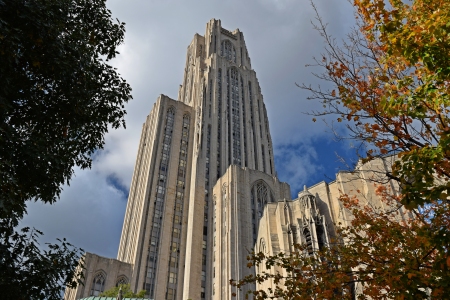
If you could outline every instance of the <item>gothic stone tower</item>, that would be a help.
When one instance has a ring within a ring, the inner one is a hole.
[[[229,279],[240,279],[249,274],[264,271],[246,268],[248,251],[261,251],[268,255],[291,252],[295,243],[307,245],[306,254],[310,255],[327,244],[335,235],[334,224],[350,225],[352,215],[338,200],[342,193],[358,196],[361,202],[383,207],[371,181],[380,182],[376,175],[385,174],[392,162],[390,158],[379,159],[360,165],[352,172],[339,172],[331,183],[320,182],[299,193],[297,199],[291,200],[290,186],[277,180],[267,114],[256,75],[252,69],[243,35],[239,30],[231,32],[221,27],[221,21],[212,19],[207,25],[205,36],[196,35],[188,47],[184,77],[176,101],[164,95],[159,97],[144,123],[127,205],[117,261],[86,252],[85,285],[66,290],[65,299],[72,300],[94,295],[121,283],[129,283],[135,292],[145,289],[150,299],[187,300],[208,299],[244,299],[246,290],[238,291],[229,285]],[[247,290],[275,288],[272,281],[254,286],[246,285]],[[356,293],[362,293],[363,287],[355,287]],[[401,211],[401,218],[411,218]],[[269,272],[286,272],[279,268]],[[398,186],[392,185],[393,190],[399,190]]]
[[[205,36],[195,35],[187,50],[186,63],[183,83],[180,87],[177,101],[161,94],[144,123],[125,216],[119,249],[118,260],[133,264],[131,285],[134,290],[146,289],[151,299],[223,299],[214,289],[214,217],[213,188],[231,164],[243,170],[255,170],[260,176],[269,178],[276,185],[277,197],[289,197],[289,187],[276,180],[272,144],[266,110],[255,71],[251,67],[251,63],[243,35],[238,29],[232,32],[222,28],[220,20],[213,19],[207,24]],[[252,231],[251,206],[249,202],[243,215],[236,214],[238,218],[249,218],[249,235]],[[254,238],[253,234],[241,240],[250,251],[253,246]],[[246,255],[233,254],[245,266]],[[244,197],[235,201],[249,201],[249,197]]]

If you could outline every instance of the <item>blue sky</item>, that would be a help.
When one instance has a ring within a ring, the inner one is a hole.
[[[293,196],[305,185],[311,185],[323,180],[330,181],[334,178],[336,171],[344,167],[337,159],[335,152],[347,158],[354,156],[349,143],[336,143],[324,123],[319,120],[313,124],[312,117],[304,114],[321,108],[320,103],[306,100],[308,93],[298,88],[294,83],[321,84],[311,73],[321,71],[304,65],[313,63],[313,58],[323,52],[324,42],[311,24],[315,17],[309,1],[297,0],[198,0],[194,1],[182,0],[109,0],[107,4],[114,16],[126,24],[126,35],[124,44],[119,47],[120,54],[112,63],[133,88],[133,100],[125,107],[128,113],[126,117],[127,128],[111,131],[106,136],[105,149],[97,152],[91,170],[76,170],[70,186],[64,186],[60,201],[52,205],[29,202],[28,214],[22,222],[23,226],[34,226],[46,233],[42,242],[52,242],[57,238],[65,237],[70,242],[90,252],[109,257],[116,257],[128,192],[137,151],[142,123],[160,93],[176,99],[179,85],[182,79],[187,47],[195,33],[204,34],[206,24],[211,18],[221,19],[223,27],[232,30],[239,28],[244,34],[251,59],[259,80],[267,109],[274,149],[276,167],[280,180],[290,183]],[[338,39],[344,37],[354,22],[352,6],[346,0],[317,0],[316,5],[324,21],[329,24],[329,32]]]

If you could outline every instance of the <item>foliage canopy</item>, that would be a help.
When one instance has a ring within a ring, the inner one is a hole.
[[[120,285],[112,288],[106,291],[103,292],[98,296],[103,297],[115,297],[118,295],[120,288],[122,291],[122,296],[125,298],[140,298],[144,299],[145,297],[145,290],[142,290],[138,293],[134,293],[131,289],[130,284],[122,284]]]
[[[125,28],[123,23],[113,23],[110,11],[106,8],[104,0],[59,0],[55,1],[41,0],[2,0],[0,4],[0,78],[2,85],[0,93],[0,189],[1,217],[21,216],[25,208],[25,201],[32,199],[49,203],[55,202],[61,191],[61,185],[69,183],[75,165],[83,169],[91,166],[91,156],[95,150],[103,147],[105,134],[110,126],[117,128],[124,125],[124,105],[131,97],[131,88],[107,62],[116,55],[118,46],[123,40]]]
[[[64,285],[72,286],[77,283],[75,267],[82,252],[63,240],[48,246],[48,250],[41,250],[37,240],[41,232],[25,228],[19,231],[15,229],[26,211],[26,200],[54,203],[58,198],[63,184],[69,184],[76,165],[82,169],[91,167],[93,153],[104,146],[104,136],[110,127],[115,129],[124,126],[124,104],[131,99],[131,88],[107,62],[118,53],[117,48],[123,41],[125,29],[124,24],[113,20],[104,0],[0,0],[0,80],[2,84],[0,91],[0,286],[3,299],[59,299]]]

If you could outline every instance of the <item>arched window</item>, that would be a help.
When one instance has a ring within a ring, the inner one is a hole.
[[[266,246],[264,238],[262,238],[261,237],[260,242],[259,252],[263,252],[262,253],[266,254]]]
[[[313,247],[311,234],[308,228],[305,228],[303,231],[303,233],[305,241],[309,255],[312,255],[313,253]]]
[[[269,202],[273,202],[274,200],[273,194],[269,187],[267,185],[263,180],[258,180],[253,186],[251,190],[251,200],[253,204],[256,200],[256,206],[259,218],[261,218],[265,204]]]
[[[104,291],[105,286],[106,274],[103,272],[98,272],[94,277],[92,284],[91,292],[91,296],[97,296]]]
[[[123,276],[119,276],[117,279],[116,283],[116,287],[118,287],[120,285],[124,285],[128,284],[128,280],[127,277]]]
[[[221,47],[221,56],[225,57],[227,59],[236,63],[236,51],[234,47],[230,41],[228,40],[226,40],[222,42]]]

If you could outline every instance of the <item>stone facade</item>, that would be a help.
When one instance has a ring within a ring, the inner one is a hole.
[[[113,269],[102,266],[109,260],[90,254],[85,257],[92,261],[95,256],[99,263],[89,263],[85,287],[66,292],[67,300],[88,295],[93,276],[101,270],[107,278],[104,288],[112,286],[121,269],[135,292],[144,289],[150,299],[230,299],[233,292],[237,293],[237,299],[244,299],[244,291],[235,291],[229,284],[229,279],[238,279],[256,270],[247,268],[247,254],[253,250],[274,254],[292,251],[294,243],[307,244],[311,252],[327,244],[334,235],[334,224],[347,224],[351,217],[337,200],[342,193],[354,194],[361,191],[367,201],[377,202],[373,186],[366,183],[384,172],[390,163],[381,159],[358,167],[354,172],[340,172],[332,183],[321,182],[299,193],[297,199],[291,200],[289,185],[277,180],[267,113],[255,71],[251,67],[251,63],[242,32],[237,29],[231,32],[221,27],[221,21],[214,19],[207,23],[205,36],[196,34],[188,47],[183,81],[176,100],[163,95],[158,98],[144,124],[131,185],[117,259]]]
[[[99,296],[100,291],[104,291],[121,284],[126,284],[130,283],[132,272],[132,265],[115,259],[102,257],[88,252],[84,254],[82,259],[85,267],[84,274],[84,280],[85,284],[79,286],[75,289],[66,289],[64,297],[64,300],[76,300],[90,296]]]
[[[275,173],[272,144],[266,110],[255,71],[251,69],[251,64],[242,32],[238,30],[231,32],[221,27],[220,19],[208,22],[205,36],[195,35],[187,50],[186,64],[184,78],[176,101],[162,95],[156,103],[143,127],[140,145],[131,187],[118,255],[118,259],[134,265],[131,287],[136,290],[146,289],[151,299],[212,299],[213,278],[212,189],[230,165],[256,170],[272,178]]]

